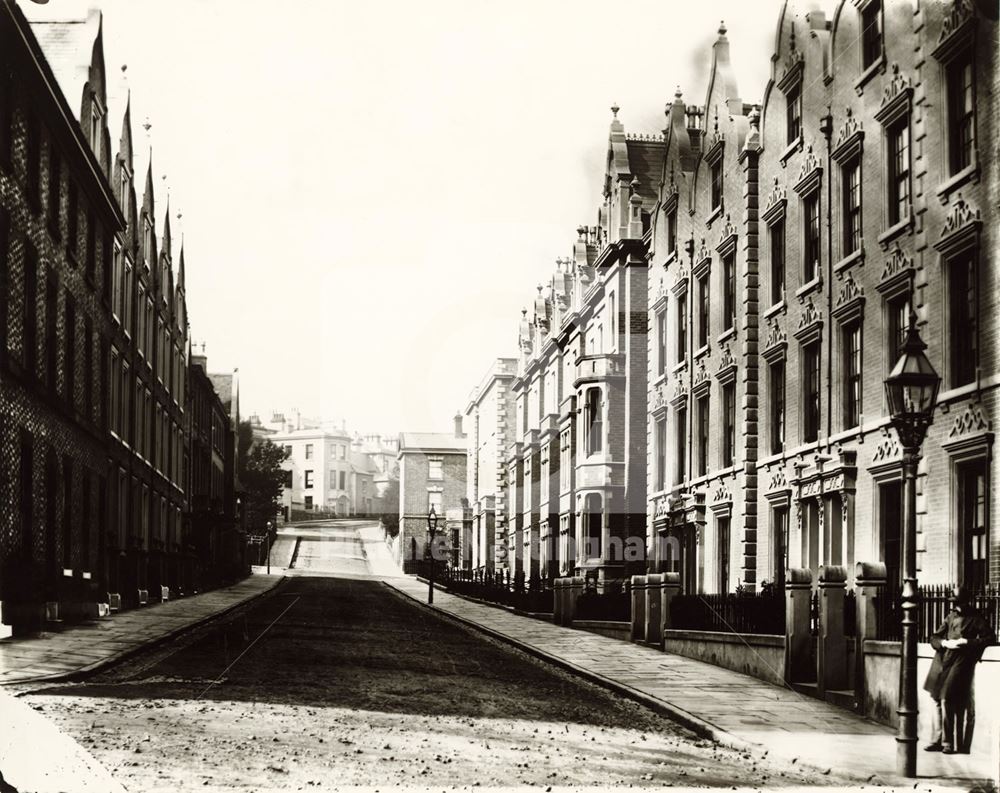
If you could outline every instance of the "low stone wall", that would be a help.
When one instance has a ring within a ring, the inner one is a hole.
[[[625,641],[630,641],[630,632],[631,626],[630,622],[618,621],[584,620],[575,620],[571,623],[573,628],[584,630],[610,638]]]
[[[743,634],[739,635],[731,633],[694,631],[667,629],[665,633],[665,647],[666,651],[740,672],[779,686],[784,686],[785,664],[785,637],[777,635]]]
[[[898,698],[900,646],[897,642],[866,640],[864,644],[865,660],[865,690],[864,715],[874,720],[895,727],[898,723],[896,711]],[[1000,717],[995,704],[1000,702],[1000,647],[994,646],[987,649],[981,662],[977,665],[975,681],[976,721],[972,753],[981,757],[995,757],[1000,751]],[[930,644],[922,643],[918,645],[918,696],[920,745],[925,744],[930,735],[933,702],[923,687],[935,652]]]

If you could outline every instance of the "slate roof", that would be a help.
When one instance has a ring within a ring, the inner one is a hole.
[[[233,400],[234,386],[234,375],[231,373],[227,374],[207,374],[210,380],[216,393],[220,399],[231,418],[234,418]]]
[[[659,185],[666,153],[666,143],[662,140],[638,140],[627,137],[626,141],[630,171],[638,180],[638,192],[643,202],[643,208],[649,210],[655,205],[659,197]]]
[[[352,451],[350,460],[353,470],[357,473],[373,475],[377,473],[377,469],[372,465],[369,455],[361,452]]]
[[[422,450],[448,451],[466,453],[467,447],[466,438],[457,438],[451,433],[423,433],[405,432],[400,434],[400,452]]]
[[[21,3],[19,7],[27,19],[65,98],[78,122],[82,108],[83,88],[88,79],[94,45],[100,26],[100,14],[96,11],[89,13],[85,11],[67,17],[67,8],[61,3],[48,7],[32,3]]]

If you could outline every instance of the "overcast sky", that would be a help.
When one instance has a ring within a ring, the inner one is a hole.
[[[137,148],[147,139],[140,125],[148,115],[159,201],[169,183],[172,210],[183,214],[192,338],[205,343],[211,370],[240,369],[242,414],[296,407],[362,431],[447,430],[494,357],[516,355],[518,319],[558,257],[569,256],[578,224],[596,222],[611,105],[618,102],[627,132],[653,133],[664,128],[664,108],[679,84],[688,103],[704,103],[712,42],[725,19],[743,100],[760,102],[768,75],[780,0],[705,2],[574,2],[434,0],[419,2],[258,2],[254,0],[102,0],[107,68],[113,89],[126,63]],[[111,119],[115,142],[121,119]]]

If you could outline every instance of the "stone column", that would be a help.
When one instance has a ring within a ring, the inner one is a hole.
[[[661,636],[665,641],[665,633],[671,626],[671,619],[670,614],[671,604],[674,597],[679,594],[681,585],[681,574],[677,572],[667,572],[660,575],[661,580],[660,591],[660,611],[662,627]]]
[[[817,675],[818,691],[821,695],[828,691],[838,691],[844,689],[847,683],[846,650],[844,631],[844,608],[846,577],[846,568],[838,565],[823,565],[819,572],[819,631],[817,653]]]
[[[585,583],[585,578],[581,576],[577,576],[568,579],[566,586],[564,619],[566,625],[571,625],[575,618],[576,612],[577,600],[584,591]]]
[[[809,668],[811,653],[810,643],[812,639],[810,629],[810,603],[812,591],[812,574],[808,568],[793,568],[786,571],[786,625],[785,676],[787,681],[792,682],[808,681],[812,679],[814,670]]]
[[[645,640],[645,617],[646,595],[646,576],[634,575],[631,579],[631,627],[630,636],[632,641]]]
[[[662,601],[663,574],[651,574],[646,576],[645,621],[645,640],[647,644],[656,646],[662,649],[663,643],[663,619],[661,611]]]
[[[876,609],[875,598],[884,594],[886,590],[886,566],[882,563],[872,563],[858,562],[856,566],[855,587],[856,606],[855,669],[855,699],[860,714],[867,713],[864,644],[866,639],[874,639],[877,635]]]

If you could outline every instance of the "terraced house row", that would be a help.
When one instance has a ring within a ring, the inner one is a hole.
[[[841,565],[853,574],[856,562],[882,562],[890,582],[899,581],[902,525],[902,450],[889,420],[883,382],[898,358],[911,313],[943,383],[918,474],[917,556],[921,582],[983,585],[1000,580],[1000,540],[990,524],[999,507],[993,446],[1000,380],[997,238],[998,167],[997,18],[985,5],[965,0],[840,1],[831,17],[808,4],[786,3],[777,20],[768,85],[739,86],[724,24],[718,29],[704,102],[689,105],[679,88],[668,103],[663,133],[630,135],[613,107],[598,224],[579,228],[571,258],[559,261],[520,320],[520,355],[509,374],[487,376],[491,399],[470,465],[498,458],[498,470],[470,478],[469,502],[495,533],[470,532],[476,569],[545,587],[558,576],[591,576],[600,590],[619,585],[632,573],[680,572],[682,592],[729,592],[783,581],[785,569]],[[475,416],[482,402],[474,392],[467,415]]]
[[[193,535],[190,511],[197,495],[226,490],[221,474],[202,473],[201,424],[212,421],[202,404],[214,403],[226,423],[219,429],[211,424],[207,463],[234,478],[235,431],[239,397],[231,376],[225,406],[211,383],[190,385],[184,249],[171,237],[169,205],[156,206],[151,151],[134,152],[130,101],[124,90],[111,98],[104,64],[101,15],[93,11],[85,19],[60,19],[32,6],[30,21],[13,0],[0,1],[0,417],[0,596],[5,624],[31,628],[44,620],[91,615],[197,589],[240,566],[240,557],[210,566],[211,548],[238,528],[233,487],[228,487],[229,506],[216,505],[214,527]],[[121,131],[114,148],[109,127],[113,123]],[[243,546],[230,542],[230,556]]]

